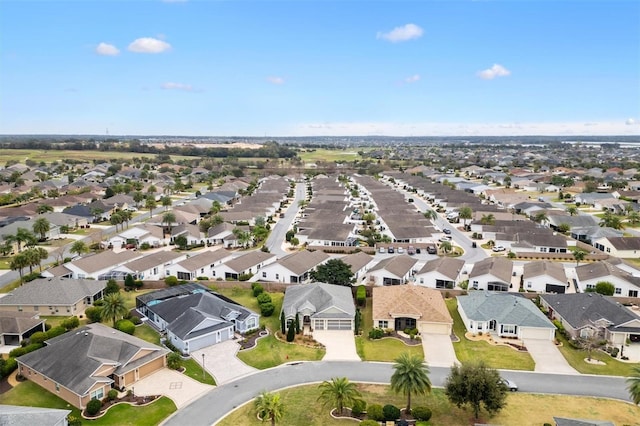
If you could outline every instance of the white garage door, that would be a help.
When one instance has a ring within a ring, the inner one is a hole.
[[[550,329],[532,328],[521,328],[522,337],[528,339],[539,339],[552,340],[551,335],[552,337]]]
[[[324,320],[314,320],[314,330],[323,330],[324,328]]]
[[[449,324],[420,323],[419,328],[420,332],[426,334],[442,334],[447,335],[451,334],[451,330]]]
[[[351,320],[327,320],[327,330],[351,330],[352,328],[351,326],[352,322]]]

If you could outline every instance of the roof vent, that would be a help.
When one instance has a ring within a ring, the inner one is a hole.
[[[87,332],[85,332],[84,335],[87,336],[90,334]]]

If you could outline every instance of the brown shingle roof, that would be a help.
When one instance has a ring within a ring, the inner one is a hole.
[[[374,320],[379,319],[389,319],[397,317],[406,316],[417,317],[419,321],[447,323],[452,325],[453,321],[440,292],[433,289],[411,285],[400,285],[396,286],[373,287],[373,300],[372,315]]]

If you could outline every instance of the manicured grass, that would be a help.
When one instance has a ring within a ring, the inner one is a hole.
[[[4,393],[0,394],[0,404],[9,405],[41,407],[60,409],[67,409],[72,410],[71,415],[78,418],[80,417],[80,411],[62,399],[52,393],[48,392],[38,385],[29,381],[24,381],[8,391]]]
[[[380,361],[393,362],[401,353],[406,352],[417,355],[423,358],[424,356],[422,345],[409,346],[404,344],[404,342],[394,338],[387,338],[372,340],[368,338],[369,331],[373,329],[372,308],[372,298],[368,297],[366,307],[360,308],[363,320],[362,328],[363,332],[361,336],[356,337],[356,349],[358,354],[363,361]]]
[[[94,160],[131,159],[135,157],[140,158],[148,158],[152,159],[156,157],[156,154],[151,154],[128,152],[91,151],[91,150],[82,151],[66,150],[47,150],[25,149],[0,149],[0,157],[5,161],[15,160],[22,163],[26,157],[37,162],[45,161],[48,164],[54,161],[61,161],[66,159],[70,159],[91,162]],[[194,157],[171,155],[171,159],[193,159]]]
[[[300,151],[299,156],[303,162],[311,162],[324,161],[322,162],[345,161],[350,162],[352,161],[361,160],[361,156],[356,152],[359,150],[349,149],[305,149]]]
[[[120,292],[125,300],[125,305],[129,311],[130,310],[136,307],[136,297],[146,293],[152,291],[151,289],[143,289],[135,291],[127,291],[121,290]]]
[[[187,370],[185,370],[184,374],[202,383],[214,386],[216,385],[214,378],[206,371],[203,378],[203,373],[202,366],[195,361],[195,360],[191,358],[187,360],[183,360],[183,366]]]
[[[159,333],[150,326],[146,324],[141,324],[143,325],[136,326],[134,336],[151,343],[158,345],[160,345],[160,337]]]
[[[609,375],[616,376],[630,376],[632,367],[637,364],[623,363],[613,358],[604,352],[600,351],[592,351],[591,358],[597,360],[604,362],[606,365],[591,364],[584,361],[588,356],[587,351],[572,348],[567,341],[560,333],[556,333],[557,337],[563,344],[558,348],[569,364],[579,372],[583,374]]]
[[[317,361],[322,359],[325,354],[325,350],[312,348],[296,344],[292,344],[279,341],[272,334],[260,339],[256,347],[248,350],[239,351],[237,357],[246,364],[258,369],[265,369],[277,366],[287,362],[296,361]]]
[[[10,268],[11,257],[0,257],[0,270],[9,270]]]
[[[113,425],[124,426],[155,426],[159,424],[171,414],[177,410],[175,404],[168,397],[162,397],[148,405],[141,407],[137,407],[127,404],[119,404],[109,409],[107,413],[99,419],[93,420],[83,420],[83,425],[100,426],[109,426]]]
[[[239,287],[235,287],[230,289],[224,288],[218,289],[213,282],[209,287],[223,295],[228,297],[240,304],[260,314],[260,308],[256,298],[253,297],[251,289],[244,289]],[[274,332],[280,329],[280,322],[279,317],[283,299],[284,297],[284,293],[275,293],[269,292],[269,294],[275,307],[273,314],[269,317],[261,316],[260,323],[273,332]],[[265,288],[268,292],[268,284],[262,284]]]
[[[52,328],[61,325],[62,322],[66,319],[72,317],[70,316],[48,316],[40,315],[40,318],[46,321],[46,324],[50,325]],[[79,326],[81,327],[87,324],[88,322],[86,318],[83,318],[79,320],[80,324]]]
[[[76,240],[68,238],[62,238],[58,239],[51,239],[38,244],[38,246],[42,246],[44,248],[58,248],[74,242]]]
[[[503,346],[495,346],[483,341],[471,341],[465,338],[466,329],[457,310],[457,301],[454,297],[446,300],[447,307],[454,321],[454,332],[461,341],[452,343],[458,359],[461,363],[483,360],[488,367],[499,369],[526,370],[533,371],[535,366],[534,361],[528,353],[524,352],[519,352],[509,347]]]
[[[596,398],[518,393],[509,393],[507,397],[507,405],[500,413],[493,417],[489,417],[486,412],[482,410],[479,423],[487,422],[492,424],[513,425],[541,425],[545,423],[554,424],[553,416],[610,420],[616,424],[636,424],[640,414],[640,408],[620,401]],[[280,424],[287,425],[310,425],[314,426],[353,425],[358,424],[350,420],[334,420],[329,415],[329,408],[323,407],[317,399],[319,395],[318,384],[313,384],[279,391],[285,408],[285,415]],[[427,396],[412,396],[412,407],[423,405],[429,407],[433,414],[429,424],[434,425],[470,425],[476,423],[471,409],[459,408],[449,402],[442,389],[435,389]],[[406,406],[406,397],[391,392],[388,386],[378,385],[358,384],[358,388],[367,404],[393,404],[400,408]],[[221,426],[250,425],[258,425],[262,424],[256,417],[255,409],[252,402],[242,406],[217,424]],[[261,391],[256,388],[256,394]]]
[[[0,293],[8,293],[17,288],[20,287],[21,283],[20,279],[18,279],[14,281],[1,288],[0,289]]]

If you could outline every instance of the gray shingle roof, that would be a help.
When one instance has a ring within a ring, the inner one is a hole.
[[[540,276],[545,274],[556,279],[557,280],[566,283],[567,279],[564,268],[562,264],[549,261],[535,261],[524,264],[524,274],[523,272],[524,279]]]
[[[315,267],[319,264],[327,260],[330,256],[322,251],[313,251],[303,250],[288,255],[278,260],[277,263],[278,263],[290,271],[299,275],[304,273]]]
[[[458,303],[470,320],[481,321],[495,320],[499,323],[504,324],[511,324],[523,327],[539,327],[556,329],[552,322],[529,300],[517,294],[494,293],[483,291],[472,291],[467,296],[457,296]]]
[[[38,315],[36,311],[31,313],[26,312],[0,311],[0,335],[5,334],[21,334],[43,323],[44,319],[39,319],[33,318]]]
[[[66,419],[72,410],[65,410],[57,409],[22,406],[0,405],[0,425],[5,426],[30,426],[37,425],[41,426],[58,425],[66,424]]]
[[[371,272],[384,269],[393,274],[399,277],[402,277],[410,271],[413,266],[417,263],[417,260],[407,255],[400,255],[398,256],[390,257],[382,260],[372,267],[369,272]]]
[[[160,251],[145,256],[139,259],[134,260],[126,263],[123,266],[133,271],[143,271],[148,270],[152,268],[172,261],[180,257],[184,256],[185,254],[171,251]]]
[[[0,310],[5,305],[13,306],[17,305],[28,306],[65,306],[74,304],[86,297],[92,297],[101,291],[106,287],[106,281],[60,278],[55,276],[54,278],[36,279],[17,288],[4,297],[0,298]]]
[[[251,267],[275,257],[275,255],[270,253],[266,253],[261,251],[251,251],[225,263],[227,267],[234,271],[239,272],[249,269]]]
[[[613,324],[612,327],[634,320],[640,319],[637,315],[635,315],[624,306],[619,304],[610,298],[604,296],[597,293],[579,293],[575,294],[544,294],[540,296],[554,311],[568,322],[575,330],[604,318]]]
[[[94,273],[112,266],[115,267],[120,265],[126,262],[141,256],[140,252],[124,251],[116,253],[110,250],[107,250],[93,255],[87,256],[69,263],[88,273]]]
[[[458,276],[465,263],[464,260],[445,257],[439,257],[439,258],[428,261],[418,273],[418,274],[422,274],[434,271],[437,271],[454,281]]]
[[[186,259],[177,263],[177,264],[190,271],[195,271],[200,268],[213,264],[227,257],[231,256],[231,253],[226,250],[221,248],[221,249],[210,251],[206,251]]]
[[[503,257],[491,257],[475,263],[469,275],[470,278],[481,276],[490,273],[508,284],[511,280],[513,265],[512,261]]]
[[[93,376],[98,369],[106,363],[117,365],[114,374],[121,375],[169,352],[168,350],[101,324],[95,323],[78,329],[49,340],[46,346],[41,349],[21,356],[18,361],[30,368],[39,372],[54,381],[80,395],[85,395],[96,382],[113,382],[108,377],[98,376]],[[150,350],[149,354],[135,360],[132,359],[142,349]]]
[[[634,276],[628,272],[617,267],[606,261],[600,261],[581,265],[575,268],[576,274],[579,281],[593,280],[599,278],[605,278],[609,276],[614,276],[628,282],[629,283],[640,287],[640,277]]]
[[[355,308],[352,293],[350,287],[321,283],[305,284],[288,286],[286,290],[282,308],[286,317],[290,318],[295,316],[302,306],[306,304],[310,304],[315,308],[315,312],[321,312],[333,306],[345,313],[331,313],[330,318],[339,318],[352,319],[355,315]],[[311,315],[315,318],[317,316]]]

